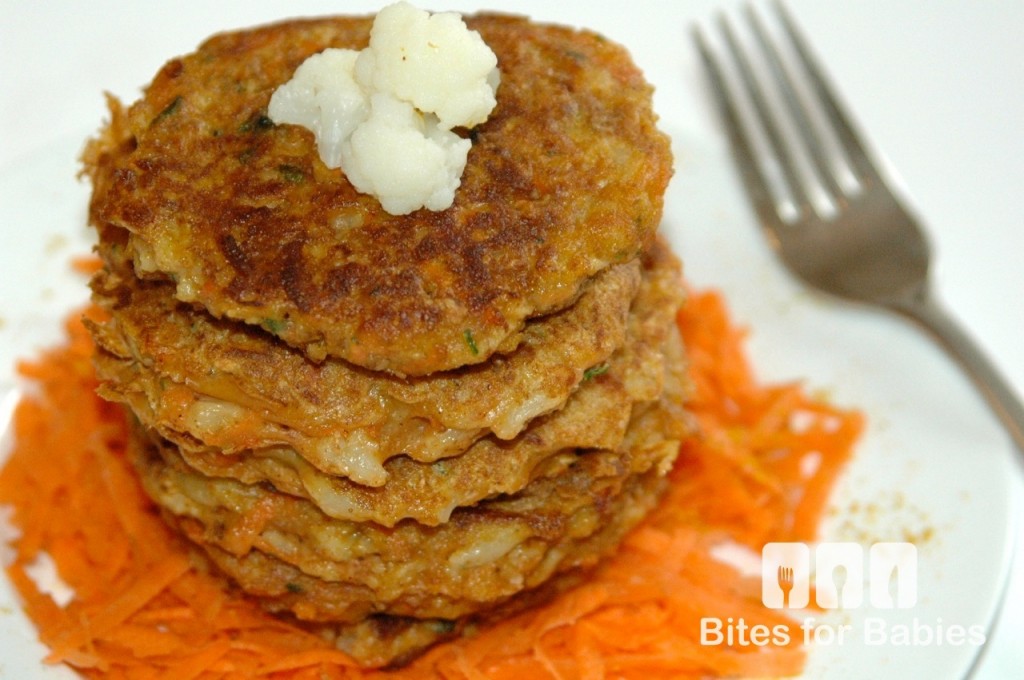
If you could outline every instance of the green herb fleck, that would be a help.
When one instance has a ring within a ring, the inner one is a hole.
[[[585,382],[590,380],[607,372],[610,366],[606,363],[602,363],[591,367],[585,370],[583,376],[583,381]]]
[[[613,262],[617,263],[626,261],[635,257],[635,253],[629,250],[623,249],[615,252],[613,256]],[[637,225],[640,226],[641,222],[637,220]]]
[[[470,329],[465,329],[464,334],[464,339],[472,354],[475,356],[479,354],[479,350],[476,344]]]
[[[301,585],[291,582],[286,583],[286,589],[291,593],[295,594],[302,593],[303,589]]]
[[[431,621],[430,625],[434,630],[435,632],[444,634],[454,631],[456,625],[454,620],[436,619]]]
[[[283,320],[268,318],[264,318],[261,324],[265,329],[274,334],[278,334],[284,329],[285,323]]]
[[[302,184],[306,179],[306,175],[302,168],[292,165],[286,164],[278,165],[278,171],[286,181],[295,184]]]
[[[177,96],[152,120],[151,125],[154,125],[173,114],[180,108],[183,99],[181,95]]]

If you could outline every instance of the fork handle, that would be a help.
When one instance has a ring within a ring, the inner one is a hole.
[[[1003,425],[1020,454],[1024,454],[1024,406],[1004,377],[957,321],[945,310],[927,290],[920,290],[903,298],[891,301],[889,307],[916,322],[933,336],[939,343],[960,365]]]

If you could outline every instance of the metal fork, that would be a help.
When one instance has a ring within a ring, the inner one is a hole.
[[[744,14],[752,40],[742,41],[736,27],[723,13],[719,18],[725,48],[717,52],[706,31],[695,27],[694,37],[730,139],[732,150],[756,213],[776,253],[795,275],[816,289],[854,301],[880,306],[909,318],[929,332],[964,369],[1006,429],[1019,453],[1024,453],[1024,409],[1007,382],[970,337],[938,304],[929,285],[929,247],[919,222],[895,194],[880,165],[836,97],[785,6],[774,1],[774,24],[770,24],[749,4]],[[825,206],[815,206],[814,197],[824,195],[829,199]],[[739,76],[730,81],[728,74],[738,72]]]

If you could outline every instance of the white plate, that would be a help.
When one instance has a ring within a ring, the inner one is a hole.
[[[701,85],[685,34],[691,19],[710,17],[712,2],[695,3],[646,3],[650,13],[636,13],[624,4],[596,9],[589,2],[505,4],[540,18],[589,25],[628,45],[658,89],[656,104],[676,149],[677,173],[667,196],[665,228],[684,260],[692,283],[723,288],[738,319],[752,328],[750,348],[760,375],[769,380],[801,379],[837,403],[864,409],[870,427],[835,501],[828,539],[866,541],[919,539],[919,601],[913,609],[886,613],[860,608],[823,621],[860,627],[867,616],[889,616],[891,622],[988,627],[998,608],[1012,549],[1015,469],[1007,440],[964,379],[930,342],[899,320],[824,300],[799,288],[781,271],[758,236]],[[213,30],[259,22],[279,15],[279,4],[255,1],[227,9],[216,3],[186,3],[157,18],[137,3],[99,7],[67,3],[57,23],[34,5],[3,11],[5,44],[24,59],[6,60],[0,72],[11,85],[4,101],[5,146],[0,155],[0,210],[4,248],[0,253],[0,391],[9,405],[13,362],[59,340],[61,319],[87,296],[82,278],[67,269],[70,256],[88,251],[89,233],[84,227],[87,187],[74,181],[80,144],[104,116],[99,92],[107,86],[128,101],[168,56],[188,50]],[[947,98],[927,120],[906,121],[916,110],[913,97],[942,90],[928,72],[918,70],[906,104],[885,91],[880,65],[857,52],[879,25],[890,36],[908,22],[929,19],[931,33],[912,36],[919,52],[939,61],[945,77],[957,77],[958,69],[996,67],[974,52],[951,56],[937,50],[969,28],[997,54],[1013,54],[998,28],[1021,21],[1023,12],[1003,7],[1008,19],[949,4],[936,16],[930,3],[833,4],[793,2],[804,23],[866,121],[926,204],[940,211],[932,226],[938,245],[957,252],[939,260],[940,289],[1010,366],[1016,385],[1022,385],[1020,278],[1012,252],[1024,251],[1018,228],[1020,171],[1011,193],[976,180],[972,195],[984,197],[985,213],[966,209],[925,172],[935,159],[918,157],[934,146],[936,120],[956,121],[960,115],[982,117],[1020,100],[1022,78],[1012,79],[1006,102],[985,100],[986,88],[969,104],[961,98]],[[973,665],[978,649],[972,645],[862,645],[854,635],[842,645],[813,648],[808,678],[904,677],[959,678]],[[39,664],[43,653],[6,584],[0,578],[0,678],[32,678],[66,674]],[[949,224],[950,216],[980,215],[991,230],[1017,240],[990,252]],[[962,165],[970,164],[972,147],[1016,130],[1016,122],[991,118],[970,145],[943,141],[943,152]],[[990,144],[986,167],[1002,179],[1019,152]],[[28,64],[66,84],[66,102],[23,73]],[[51,44],[68,44],[72,59],[32,53],[44,32]],[[10,98],[37,93],[48,106],[30,115],[14,107]],[[308,3],[288,9],[294,14],[337,12],[334,5]],[[1007,281],[1017,285],[1016,308],[998,310]],[[900,54],[889,40],[870,47],[879,61]],[[375,9],[377,3],[359,2],[351,11]],[[469,9],[477,4],[457,1],[444,6]],[[946,32],[934,35],[943,18]],[[832,24],[851,24],[851,33]]]

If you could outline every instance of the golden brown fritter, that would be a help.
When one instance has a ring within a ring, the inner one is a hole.
[[[195,469],[210,476],[231,477],[250,484],[267,481],[286,493],[309,498],[326,514],[338,519],[375,522],[389,527],[407,517],[431,525],[446,521],[453,509],[496,494],[516,492],[536,477],[557,474],[566,462],[554,454],[564,448],[615,448],[622,441],[633,404],[656,399],[665,390],[683,400],[681,345],[674,322],[682,291],[677,261],[662,243],[644,263],[644,280],[630,313],[628,341],[591,375],[560,410],[533,422],[527,431],[508,443],[489,437],[480,440],[459,455],[434,463],[422,463],[401,455],[385,463],[389,481],[381,487],[370,487],[320,472],[289,448],[277,447],[227,454],[216,447],[200,446],[162,426],[156,429],[179,446],[182,457]],[[154,426],[145,405],[129,401],[144,424]],[[675,429],[661,434],[681,437],[683,433]]]
[[[96,363],[104,396],[128,403],[143,422],[183,445],[215,447],[226,453],[282,447],[294,449],[317,469],[371,486],[380,486],[388,479],[385,461],[401,453],[425,463],[462,453],[481,437],[493,432],[500,439],[513,439],[534,418],[561,408],[590,371],[603,369],[614,351],[626,342],[627,326],[646,323],[630,317],[630,306],[641,283],[639,261],[612,266],[591,280],[574,306],[528,323],[518,349],[481,365],[411,379],[367,371],[335,358],[316,365],[299,352],[255,328],[217,319],[175,301],[169,284],[137,281],[128,269],[117,229],[104,228],[100,249],[107,266],[94,280],[95,299],[111,313],[108,321],[90,326],[100,350]],[[649,272],[648,292],[640,306],[643,313],[670,319],[679,303],[678,265],[670,256],[659,270]],[[657,351],[666,321],[633,338]],[[643,394],[644,374],[637,374],[631,391]],[[619,409],[628,409],[628,395],[623,394]],[[640,365],[622,368],[633,373]]]
[[[689,429],[683,407],[687,388],[682,379],[682,346],[668,343],[665,389],[659,401],[636,407],[627,432],[616,450],[566,450],[556,455],[558,468],[514,495],[503,494],[477,504],[457,509],[447,523],[433,528],[406,519],[390,530],[371,522],[338,521],[323,514],[313,504],[266,487],[198,474],[183,462],[175,445],[142,432],[129,443],[145,488],[163,509],[168,521],[191,539],[220,571],[269,610],[320,623],[318,630],[366,667],[402,663],[432,644],[534,605],[579,582],[584,570],[612,551],[626,533],[654,506],[665,483],[664,477]]]
[[[240,557],[214,544],[202,543],[196,559],[206,558],[214,570],[229,575],[230,580],[250,593],[257,593],[257,601],[271,613],[300,618],[300,624],[334,643],[363,667],[394,667],[404,664],[436,643],[464,634],[477,634],[481,627],[546,602],[562,592],[579,584],[602,558],[607,558],[630,530],[637,525],[654,506],[665,488],[666,479],[652,470],[626,480],[620,493],[600,506],[607,518],[597,532],[584,538],[570,540],[569,550],[563,552],[556,548],[549,554],[562,560],[557,571],[533,586],[497,604],[457,617],[424,617],[375,613],[353,622],[302,620],[305,615],[332,617],[331,604],[366,594],[343,583],[324,581],[306,574],[282,560],[256,549]],[[187,536],[198,537],[204,531],[198,522],[189,518],[169,516],[166,520]]]
[[[202,547],[212,546],[211,558],[246,590],[266,601],[280,601],[302,619],[355,622],[374,612],[421,618],[453,618],[485,610],[540,584],[560,571],[591,562],[610,548],[655,502],[656,494],[637,496],[632,490],[645,477],[661,478],[676,456],[679,445],[675,397],[670,396],[637,409],[623,443],[615,450],[565,450],[561,455],[571,459],[560,474],[539,478],[516,494],[499,496],[454,511],[448,523],[431,527],[407,520],[387,529],[373,523],[336,520],[325,515],[310,502],[257,485],[247,485],[232,479],[208,477],[190,470],[180,460],[173,445],[157,438],[134,437],[135,458],[145,488],[163,510],[176,517],[188,536]]]
[[[238,319],[267,330],[319,361],[330,354],[369,369],[416,375],[482,362],[517,345],[526,319],[571,305],[586,281],[608,266],[632,259],[648,246],[660,219],[663,192],[672,169],[667,138],[655,128],[650,88],[623,48],[593,33],[537,24],[515,17],[484,15],[466,18],[497,54],[502,77],[492,118],[469,133],[474,143],[454,206],[442,212],[419,211],[401,218],[386,214],[375,198],[357,193],[339,171],[325,168],[316,152],[311,132],[297,126],[272,124],[265,114],[270,95],[306,57],[327,47],[364,47],[370,19],[337,18],[296,21],[215,36],[192,54],[166,63],[139,101],[126,111],[112,101],[112,122],[86,152],[87,169],[95,187],[89,215],[96,226],[112,224],[131,231],[131,250],[139,273],[174,280],[179,299],[200,304],[216,316]]]

